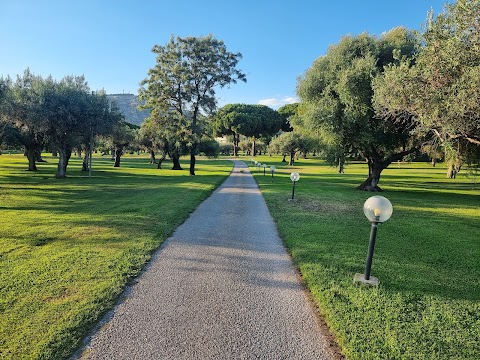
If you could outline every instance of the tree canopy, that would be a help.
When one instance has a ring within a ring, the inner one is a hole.
[[[252,146],[252,155],[255,156],[255,139],[274,135],[281,129],[282,123],[282,119],[276,111],[264,105],[240,104],[227,104],[215,114],[215,126],[219,135],[233,135],[234,139],[234,153],[236,157],[238,154],[239,134],[253,139]]]
[[[372,102],[373,90],[371,81],[383,72],[384,67],[402,58],[411,58],[418,52],[419,42],[417,34],[401,27],[383,34],[378,38],[365,33],[358,36],[346,36],[336,45],[330,47],[326,55],[317,59],[314,63],[298,81],[297,92],[302,102],[302,125],[320,138],[321,142],[338,151],[338,158],[343,159],[349,155],[359,155],[366,159],[369,167],[369,177],[358,189],[379,191],[378,184],[381,172],[393,161],[400,160],[406,155],[416,151],[421,145],[424,139],[413,132],[415,125],[411,118],[400,118],[391,114],[387,116],[379,116],[375,113]]]
[[[28,68],[22,76],[18,76],[15,82],[9,79],[1,79],[3,98],[0,108],[0,118],[4,130],[9,129],[9,141],[24,145],[29,163],[28,170],[36,171],[36,159],[39,153],[47,144],[58,151],[60,155],[56,177],[61,178],[66,177],[66,169],[73,148],[80,148],[90,142],[92,135],[111,131],[113,124],[120,119],[120,115],[111,110],[104,92],[91,93],[89,88],[83,76],[68,76],[59,81],[54,80],[51,76],[45,79],[40,76],[33,74]]]
[[[175,116],[167,116],[168,120],[172,121],[174,127],[185,130],[182,136],[183,130],[178,131],[180,138],[188,144],[190,151],[190,174],[195,175],[195,158],[202,133],[198,126],[198,119],[201,111],[211,113],[216,107],[216,87],[222,88],[238,81],[246,81],[246,76],[237,67],[238,62],[242,57],[240,53],[232,53],[227,50],[223,41],[210,35],[198,37],[171,37],[169,42],[165,46],[157,45],[153,47],[152,52],[157,54],[155,67],[151,68],[146,79],[142,81],[139,96],[145,103],[144,108],[151,109],[151,117],[156,118],[165,117],[169,113],[175,113]]]
[[[480,0],[459,0],[454,4],[447,4],[442,12],[435,18],[430,14],[423,37],[424,46],[413,62],[406,59],[387,68],[383,77],[378,79],[375,88],[375,103],[377,111],[381,116],[396,116],[400,114],[413,117],[425,131],[432,132],[450,164],[450,176],[454,176],[453,165],[461,163],[471,153],[476,153],[480,140]]]

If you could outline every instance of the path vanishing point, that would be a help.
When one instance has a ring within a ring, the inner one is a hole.
[[[78,357],[82,359],[298,359],[332,359],[327,338],[323,335],[314,310],[309,302],[289,256],[283,246],[274,223],[256,183],[245,164],[234,160],[235,166],[231,175],[174,233],[155,254],[145,271],[125,293],[118,305],[107,315],[95,333],[90,336]]]

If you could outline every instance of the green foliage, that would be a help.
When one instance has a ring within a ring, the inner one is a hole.
[[[256,138],[267,138],[275,134],[281,129],[284,119],[274,110],[264,105],[238,104],[227,104],[216,113],[214,117],[216,131],[218,135],[233,135],[234,156],[238,156],[239,139],[241,135],[252,138],[252,152],[255,156]]]
[[[286,104],[279,108],[277,111],[283,121],[281,129],[282,131],[287,132],[292,131],[293,129],[291,122],[291,118],[298,116],[298,109],[299,103],[294,103],[292,104]]]
[[[480,74],[480,33],[478,29],[480,18],[480,0],[459,0],[452,4],[445,5],[444,11],[435,18],[430,14],[423,36],[424,45],[413,63],[405,60],[386,69],[384,77],[376,84],[379,90],[375,100],[377,113],[387,116],[401,113],[414,117],[426,131],[430,131],[434,135],[447,159],[452,164],[464,162],[469,150],[465,143],[480,146]]]
[[[191,156],[190,171],[191,175],[195,175],[195,156],[202,133],[198,123],[200,112],[204,111],[209,114],[216,108],[216,87],[220,88],[239,81],[246,81],[246,76],[236,66],[241,58],[241,54],[228,52],[223,41],[215,39],[211,34],[207,36],[181,38],[172,36],[165,46],[155,45],[151,51],[157,55],[155,67],[149,70],[147,79],[143,80],[139,92],[139,98],[146,103],[141,107],[151,110],[151,118],[155,120],[162,118],[169,120],[171,124],[167,127],[169,136],[176,132],[177,140],[170,139],[170,143],[184,142],[189,147]],[[173,112],[174,116],[170,116]]]
[[[480,271],[478,237],[479,212],[478,205],[479,189],[472,189],[471,181],[462,170],[454,184],[444,178],[445,166],[441,163],[434,168],[424,163],[400,163],[385,170],[383,176],[383,187],[394,208],[392,219],[379,226],[371,274],[380,279],[379,288],[367,288],[353,284],[353,275],[364,271],[369,235],[371,226],[363,214],[362,207],[369,194],[352,189],[362,176],[367,164],[352,163],[347,174],[338,174],[326,164],[314,159],[298,160],[293,168],[283,165],[279,157],[261,157],[257,160],[277,166],[274,183],[258,173],[257,180],[282,237],[314,298],[347,359],[360,359],[371,360],[398,359],[475,360],[480,358]],[[289,201],[292,186],[289,176],[293,170],[301,174],[295,193],[296,201]]]
[[[301,107],[300,125],[314,134],[327,149],[326,153],[335,153],[335,158],[344,159],[349,155],[359,154],[369,162],[369,177],[360,188],[364,189],[370,187],[376,190],[381,171],[391,163],[416,150],[424,140],[413,132],[414,126],[413,121],[401,121],[395,116],[380,117],[375,114],[372,102],[373,90],[371,81],[383,72],[384,65],[399,58],[411,58],[419,45],[415,34],[403,28],[396,28],[378,38],[365,34],[343,37],[337,45],[330,47],[326,55],[318,58],[298,82],[297,92],[303,103]],[[297,127],[295,119],[292,126]]]
[[[215,120],[220,134],[227,135],[233,133],[243,135],[247,137],[254,137],[259,138],[265,136],[272,135],[278,132],[282,125],[282,120],[276,111],[264,105],[238,104],[227,104],[215,114]]]
[[[81,171],[81,159],[72,158],[70,176],[60,184],[52,179],[55,169],[50,158],[44,156],[49,162],[40,164],[38,173],[25,173],[22,168],[23,159],[21,155],[0,155],[0,184],[2,191],[2,202],[0,244],[0,359],[67,359],[79,345],[88,331],[115,302],[125,285],[140,272],[152,253],[225,178],[231,172],[231,162],[199,160],[197,177],[190,177],[187,172],[163,170],[160,175],[156,169],[150,169],[146,159],[126,155],[121,168],[112,168],[110,160],[105,158],[93,158],[93,176],[87,179]]]
[[[280,135],[272,140],[269,145],[269,152],[274,153],[289,154],[290,158],[289,165],[294,165],[294,157],[297,152],[300,151],[305,153],[311,150],[311,143],[308,138],[296,132],[287,132]]]
[[[218,142],[210,137],[205,136],[201,138],[199,145],[199,152],[209,158],[217,158],[219,154],[220,150],[220,146]]]
[[[0,118],[4,130],[10,130],[2,139],[12,146],[20,144],[25,147],[29,163],[29,170],[36,170],[35,160],[38,154],[47,144],[60,152],[59,162],[56,177],[65,177],[66,170],[72,149],[77,148],[86,148],[90,141],[92,134],[110,134],[113,126],[121,117],[117,111],[110,109],[106,95],[103,91],[96,93],[91,93],[83,76],[67,76],[58,82],[50,77],[45,79],[32,73],[27,68],[22,77],[18,76],[14,84],[11,80],[1,81],[4,95],[0,110]]]

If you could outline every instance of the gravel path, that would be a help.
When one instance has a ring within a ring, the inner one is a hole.
[[[235,167],[230,177],[181,225],[156,254],[147,269],[127,292],[124,299],[112,312],[98,331],[92,335],[83,351],[81,359],[330,359],[327,340],[323,337],[314,312],[307,300],[289,257],[281,243],[274,223],[258,188],[246,165],[235,160]]]

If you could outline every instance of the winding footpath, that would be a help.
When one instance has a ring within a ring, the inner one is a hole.
[[[328,342],[322,333],[314,311],[309,303],[289,257],[282,243],[268,209],[255,181],[244,162],[235,161],[235,167],[228,179],[180,226],[155,255],[145,271],[126,292],[123,299],[103,321],[97,332],[90,337],[80,356],[83,359],[321,359],[331,359]]]

